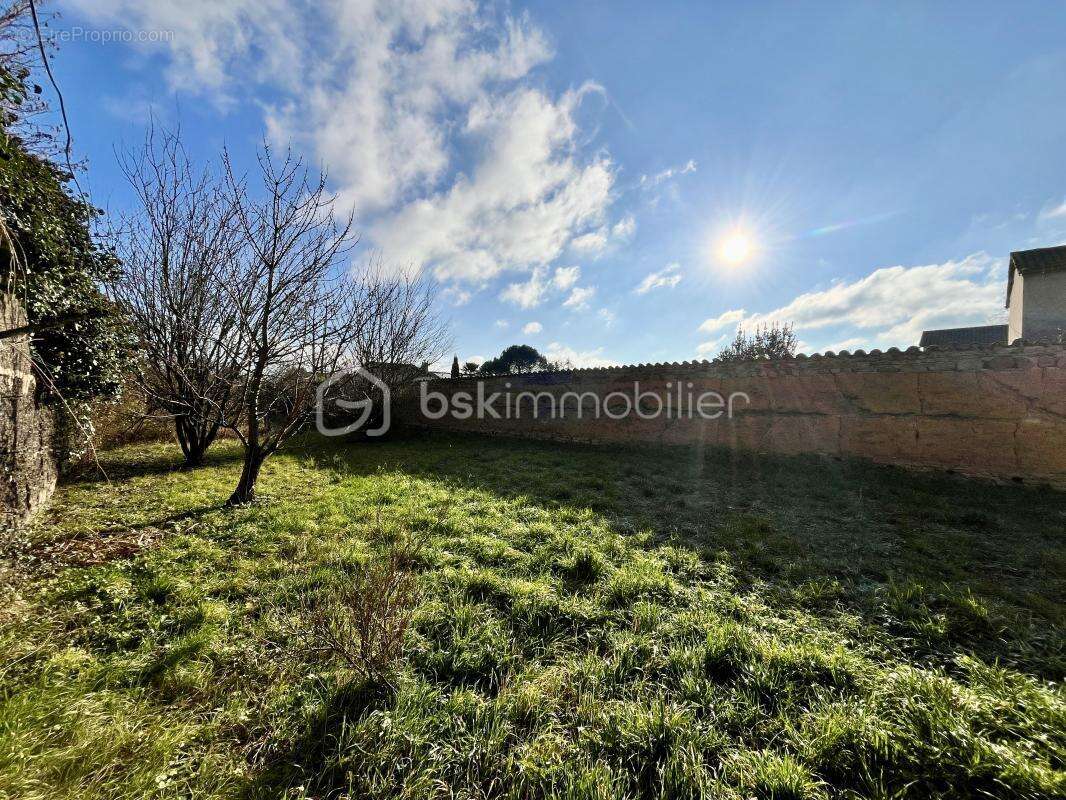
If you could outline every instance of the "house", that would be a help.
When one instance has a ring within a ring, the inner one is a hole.
[[[430,379],[437,376],[429,370],[429,362],[423,361],[420,366],[411,363],[387,361],[368,361],[363,364],[364,369],[388,383],[395,386],[420,380]]]
[[[1043,339],[1058,340],[1066,334],[1066,246],[1011,252],[1006,301],[1008,324],[924,331],[919,342],[920,347],[975,346],[1010,343],[1020,339],[1034,340]]]
[[[1009,311],[1008,331],[1008,341],[1012,342],[1020,338],[1031,340],[1046,338],[1056,340],[1066,333],[1066,245],[1011,253],[1006,304]]]
[[[923,332],[919,343],[920,347],[986,346],[992,344],[1006,344],[1008,340],[1008,326],[1006,324],[933,330]]]

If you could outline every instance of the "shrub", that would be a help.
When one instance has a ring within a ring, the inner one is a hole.
[[[422,543],[406,540],[389,546],[384,556],[354,568],[350,578],[328,594],[311,596],[306,609],[306,635],[315,650],[339,658],[349,668],[368,680],[388,681],[401,655],[406,634],[419,598],[416,576],[408,570],[416,559]]]

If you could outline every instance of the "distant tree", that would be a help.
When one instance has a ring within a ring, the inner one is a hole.
[[[460,369],[459,362],[457,356],[453,356],[453,361],[451,367],[450,378],[460,378]]]
[[[356,278],[359,300],[366,321],[355,334],[352,347],[356,362],[373,371],[376,376],[394,389],[420,375],[428,375],[430,364],[438,361],[451,346],[451,340],[446,326],[435,311],[437,296],[435,283],[425,277],[391,271],[378,261],[371,261]]]
[[[791,359],[796,353],[798,342],[791,323],[785,324],[774,323],[769,325],[758,326],[750,335],[740,327],[732,343],[720,352],[715,358],[715,362],[737,362],[761,360]]]
[[[551,368],[549,361],[533,347],[528,345],[511,345],[503,350],[500,355],[483,363],[480,368],[481,373],[493,374],[526,373],[540,371],[545,371]]]
[[[395,272],[376,262],[371,262],[356,279],[364,322],[356,333],[352,346],[352,356],[355,362],[371,372],[388,387],[394,399],[399,399],[412,390],[412,380],[429,375],[429,365],[438,361],[453,344],[446,325],[437,314],[437,284],[427,277]],[[380,424],[384,410],[383,395],[379,387],[365,381],[355,381],[338,386],[338,398],[350,401],[371,400],[371,413],[365,429],[373,429]],[[394,412],[404,407],[403,401],[391,403]]]
[[[466,361],[462,366],[462,370],[463,374],[468,375],[472,375],[478,372],[480,365],[477,361]]]

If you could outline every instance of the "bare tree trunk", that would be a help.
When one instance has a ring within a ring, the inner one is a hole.
[[[205,425],[187,416],[180,415],[175,418],[175,431],[185,459],[185,468],[195,468],[204,464],[207,451],[217,436],[218,424]]]
[[[190,444],[188,434],[188,427],[186,419],[182,416],[176,416],[174,419],[175,433],[182,450],[186,466],[193,466],[190,462]]]
[[[261,381],[262,361],[257,366],[252,388],[247,402],[248,424],[244,450],[244,458],[241,475],[237,486],[226,503],[229,508],[252,502],[255,498],[255,488],[262,465],[269,453],[261,444],[259,410],[258,405]]]
[[[255,488],[261,468],[266,456],[259,448],[253,448],[249,447],[246,451],[241,474],[238,484],[226,504],[230,508],[252,502],[255,498]]]

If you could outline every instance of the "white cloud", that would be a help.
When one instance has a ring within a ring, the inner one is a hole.
[[[552,281],[554,287],[560,290],[565,290],[575,285],[580,276],[580,266],[572,266],[568,267],[556,267]]]
[[[609,309],[605,308],[601,308],[598,312],[598,315],[604,323],[605,327],[612,327],[617,318],[615,313]]]
[[[745,328],[777,322],[794,324],[797,331],[806,334],[812,330],[842,325],[853,348],[862,338],[867,348],[916,345],[923,329],[997,323],[1003,320],[1007,265],[1001,260],[980,252],[962,260],[922,266],[881,268],[856,281],[838,283],[823,291],[806,293],[777,309],[743,318]],[[860,337],[854,335],[855,328],[865,333]]]
[[[508,270],[526,271],[556,260],[578,230],[602,219],[609,203],[613,174],[610,162],[604,156],[580,164],[573,152],[574,121],[572,116],[583,95],[596,89],[587,85],[553,101],[538,91],[524,90],[472,107],[468,127],[486,145],[486,153],[469,179],[461,175],[448,189],[413,201],[373,226],[372,236],[389,257],[402,263],[429,264],[439,279],[484,280]]]
[[[63,6],[93,22],[136,31],[165,31],[170,34],[165,42],[143,42],[136,46],[151,53],[169,47],[170,59],[166,74],[172,89],[204,94],[223,105],[229,103],[231,84],[236,74],[252,64],[252,77],[258,80],[271,80],[293,90],[298,87],[300,70],[292,67],[302,61],[298,37],[291,34],[301,30],[301,12],[284,0],[188,0],[178,3],[171,0],[64,0]]]
[[[640,186],[651,187],[656,186],[675,177],[693,172],[697,170],[697,164],[695,160],[690,159],[684,165],[668,168],[651,176],[645,174],[640,176]]]
[[[576,266],[556,267],[550,279],[546,267],[535,267],[527,281],[509,284],[500,294],[500,299],[514,304],[524,309],[533,308],[541,304],[551,291],[566,291],[574,287],[564,305],[580,307],[592,296],[594,289],[586,289],[574,286],[580,277],[580,266]]]
[[[592,255],[600,253],[606,248],[608,236],[606,228],[602,227],[594,231],[584,234],[573,239],[570,244],[571,248],[576,252],[583,254]]]
[[[612,235],[616,238],[623,239],[627,239],[631,237],[635,231],[636,227],[636,222],[633,215],[627,215],[616,223],[612,229]]]
[[[705,358],[716,355],[728,341],[730,337],[727,333],[713,340],[701,343],[697,347],[697,353],[700,357]]]
[[[508,320],[504,319],[497,319],[494,324],[498,328],[503,329],[509,327],[510,324]]]
[[[522,329],[523,334],[532,335],[542,332],[543,328],[540,322],[533,321],[526,324]]]
[[[594,257],[600,256],[612,241],[623,242],[631,238],[636,228],[635,218],[631,214],[625,216],[612,226],[604,225],[574,238],[570,243],[570,248],[577,253]]]
[[[735,324],[749,330],[762,325],[792,323],[797,333],[814,342],[817,350],[848,350],[896,347],[905,348],[918,343],[922,330],[1002,323],[1005,315],[1006,266],[1004,261],[979,252],[962,260],[922,266],[881,268],[858,280],[839,282],[822,291],[804,293],[785,305],[767,312],[748,314],[742,309],[729,310],[715,318],[706,320],[700,327],[701,332],[713,334]],[[700,355],[716,352],[725,344],[729,333],[698,345]],[[818,341],[816,331],[829,331],[832,337]],[[806,340],[798,348],[801,353],[812,349]]]
[[[654,289],[661,288],[672,288],[678,285],[682,277],[679,273],[680,265],[676,263],[672,263],[660,271],[651,273],[644,278],[641,282],[633,291],[637,294],[645,294]]]
[[[867,347],[867,340],[861,337],[852,337],[830,343],[821,348],[823,350],[837,352],[844,350],[851,351]],[[797,347],[797,352],[804,352],[806,348],[801,342]]]
[[[614,366],[619,363],[604,357],[602,346],[591,350],[579,351],[557,342],[552,342],[546,347],[545,354],[549,360],[570,365],[577,368]]]
[[[452,305],[456,307],[466,305],[472,298],[472,292],[456,287],[448,287],[442,292],[442,296],[451,302]]]
[[[525,15],[470,0],[372,0],[293,4],[277,0],[68,0],[68,4],[90,21],[141,30],[174,30],[172,40],[156,47],[168,53],[173,86],[223,100],[239,92],[248,99],[271,98],[262,105],[268,136],[273,143],[292,144],[313,163],[323,163],[341,200],[357,211],[359,224],[389,264],[430,268],[439,279],[480,282],[507,271],[526,273],[552,263],[573,240],[605,226],[615,172],[604,151],[585,152],[575,116],[584,98],[603,89],[591,82],[557,95],[539,87],[529,73],[553,56],[545,34]]]
[[[447,172],[455,143],[442,123],[442,115],[468,116],[503,84],[519,79],[552,55],[544,35],[524,17],[493,26],[479,14],[476,4],[466,2],[422,3],[380,2],[321,4],[330,35],[321,53],[307,58],[310,79],[305,89],[268,108],[266,121],[275,141],[293,140],[310,148],[327,164],[343,198],[359,211],[379,211],[407,198],[408,193],[433,192]]]
[[[705,320],[699,327],[699,331],[705,333],[714,333],[731,325],[738,324],[744,320],[746,313],[744,309],[735,309],[726,311],[717,317]]]
[[[1062,219],[1066,218],[1066,198],[1061,203],[1056,205],[1053,201],[1045,206],[1041,211],[1038,218],[1042,221],[1054,219]]]
[[[545,277],[545,269],[536,267],[527,282],[509,284],[500,295],[500,299],[514,304],[524,309],[532,308],[540,304],[550,284]]]
[[[569,297],[562,304],[566,307],[576,311],[586,309],[589,301],[595,293],[595,287],[574,287],[570,293]]]

